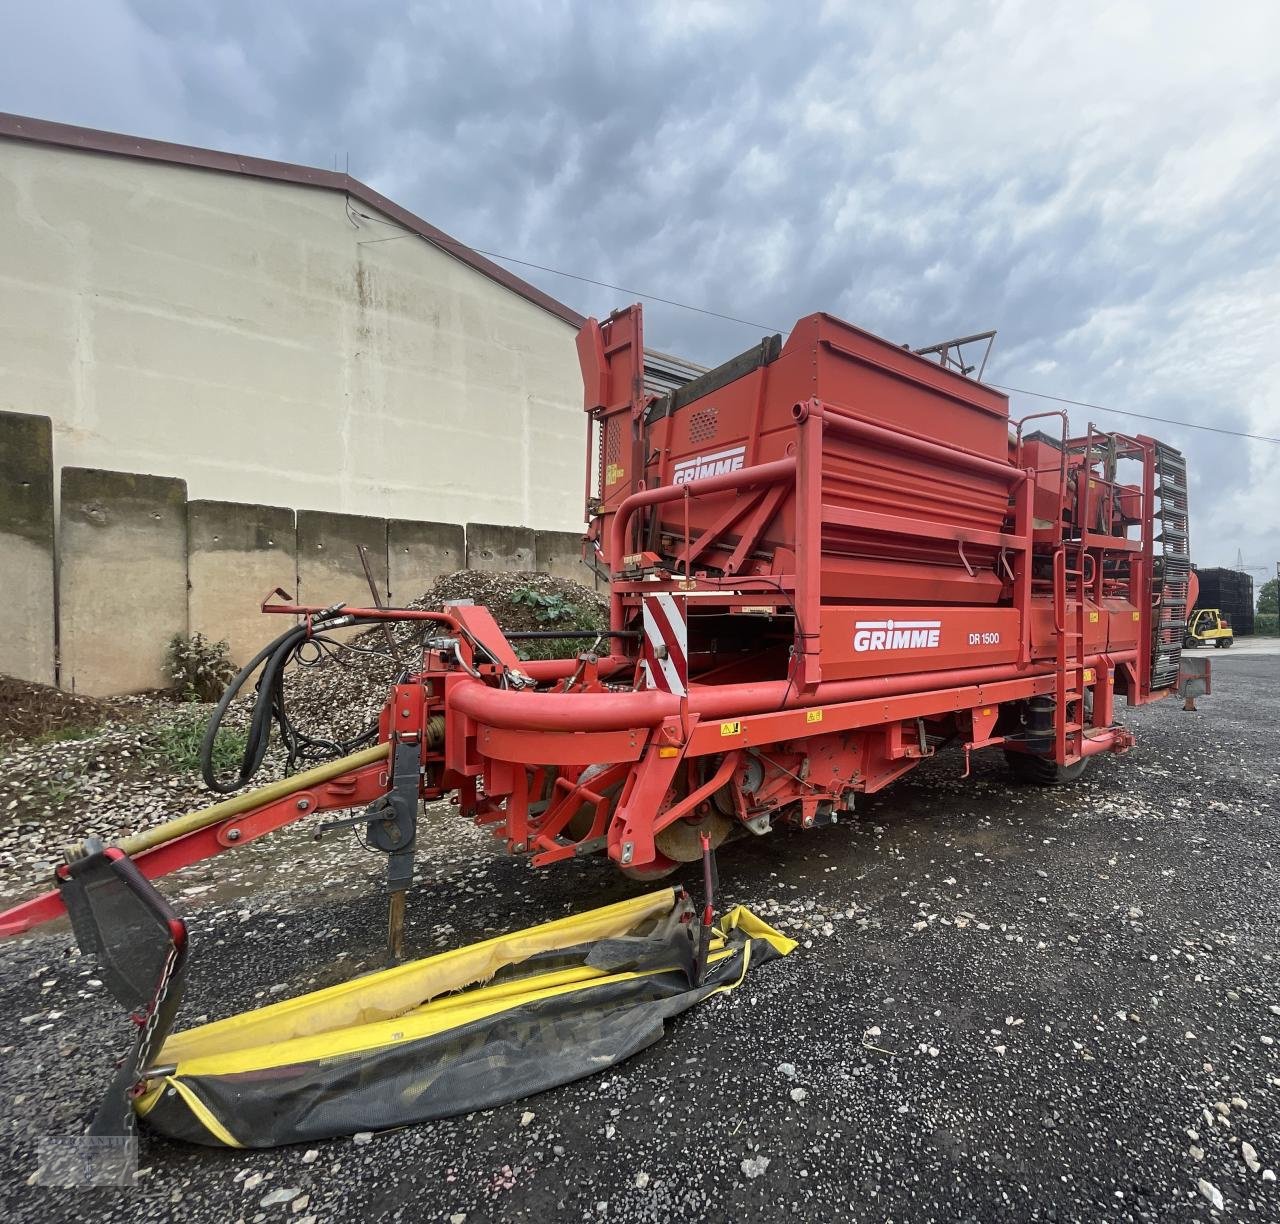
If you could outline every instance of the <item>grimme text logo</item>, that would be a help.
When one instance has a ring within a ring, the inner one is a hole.
[[[939,644],[941,622],[937,620],[923,620],[897,621],[856,621],[853,642],[854,652],[860,652],[912,648],[937,648]]]
[[[679,484],[706,477],[739,470],[743,467],[745,458],[745,446],[739,446],[710,454],[702,455],[677,463],[674,468],[673,483]]]

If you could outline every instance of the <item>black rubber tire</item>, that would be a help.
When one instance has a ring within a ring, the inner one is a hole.
[[[1071,765],[1061,766],[1044,757],[1022,752],[1006,752],[1005,757],[1015,778],[1020,782],[1042,786],[1061,786],[1075,782],[1084,774],[1089,762],[1089,757],[1083,757]]]
[[[628,879],[643,882],[656,881],[670,875],[681,868],[684,864],[672,860],[658,852],[653,862],[642,867],[618,866],[619,872]]]

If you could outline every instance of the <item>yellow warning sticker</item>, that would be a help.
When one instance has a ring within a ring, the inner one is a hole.
[[[736,720],[734,721],[722,722],[720,727],[721,735],[725,737],[740,735],[742,723]]]
[[[806,713],[806,723],[819,723],[823,721],[824,711],[820,710],[808,710]]]
[[[1134,622],[1140,621],[1140,612],[1137,610],[1132,610],[1131,617]]]
[[[1086,668],[1083,674],[1084,676],[1084,681],[1086,684],[1095,682],[1096,674],[1094,668]]]
[[[609,463],[606,469],[606,485],[612,485],[621,480],[624,474],[624,470],[621,465],[614,463]]]
[[[1097,623],[1099,620],[1099,613],[1096,611],[1090,611],[1089,616],[1089,623]]]

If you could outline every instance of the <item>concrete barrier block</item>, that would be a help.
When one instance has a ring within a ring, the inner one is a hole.
[[[55,684],[54,498],[51,418],[43,416],[0,411],[0,573],[3,577],[3,596],[0,600],[0,673],[49,685]]]
[[[388,594],[387,520],[383,518],[304,510],[296,514],[298,595],[301,604],[326,606],[342,600],[354,606],[370,607],[372,599],[358,550],[360,543],[366,546],[370,567],[379,591],[385,602]]]
[[[387,524],[389,583],[392,604],[402,605],[422,595],[442,575],[458,571],[466,566],[465,530],[463,525],[391,519]]]
[[[535,531],[535,566],[537,570],[577,582],[594,590],[594,573],[582,560],[582,533],[557,531]]]
[[[297,573],[294,511],[287,508],[196,499],[187,505],[188,591],[188,618],[191,633],[200,632],[212,641],[227,639],[231,656],[238,666],[244,664],[259,648],[288,628],[291,621],[259,612],[263,597],[278,586],[296,597]]]
[[[163,665],[166,647],[173,634],[187,632],[187,554],[186,483],[176,478],[81,468],[61,469],[60,598],[61,686],[96,697],[166,687],[171,683]]]
[[[532,571],[535,567],[535,541],[533,529],[499,525],[468,523],[466,529],[466,552],[468,569],[487,571]]]

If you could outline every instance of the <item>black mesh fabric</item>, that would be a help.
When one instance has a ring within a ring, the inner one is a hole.
[[[603,960],[645,966],[644,976],[612,978],[558,995],[517,1004],[493,1015],[422,1038],[388,1044],[356,1054],[228,1074],[183,1075],[180,1065],[144,1117],[151,1127],[173,1137],[215,1146],[224,1142],[198,1115],[205,1111],[242,1147],[267,1147],[394,1127],[462,1114],[512,1101],[602,1071],[661,1039],[666,1022],[722,988],[735,986],[747,971],[780,955],[768,941],[733,933],[730,954],[712,964],[702,985],[691,984],[688,949],[676,954],[670,938],[656,940],[604,941]],[[548,957],[536,957],[538,972],[568,960],[591,961],[590,944]],[[504,978],[520,977],[519,966],[503,973]],[[193,1108],[183,1091],[193,1094],[200,1108]]]

